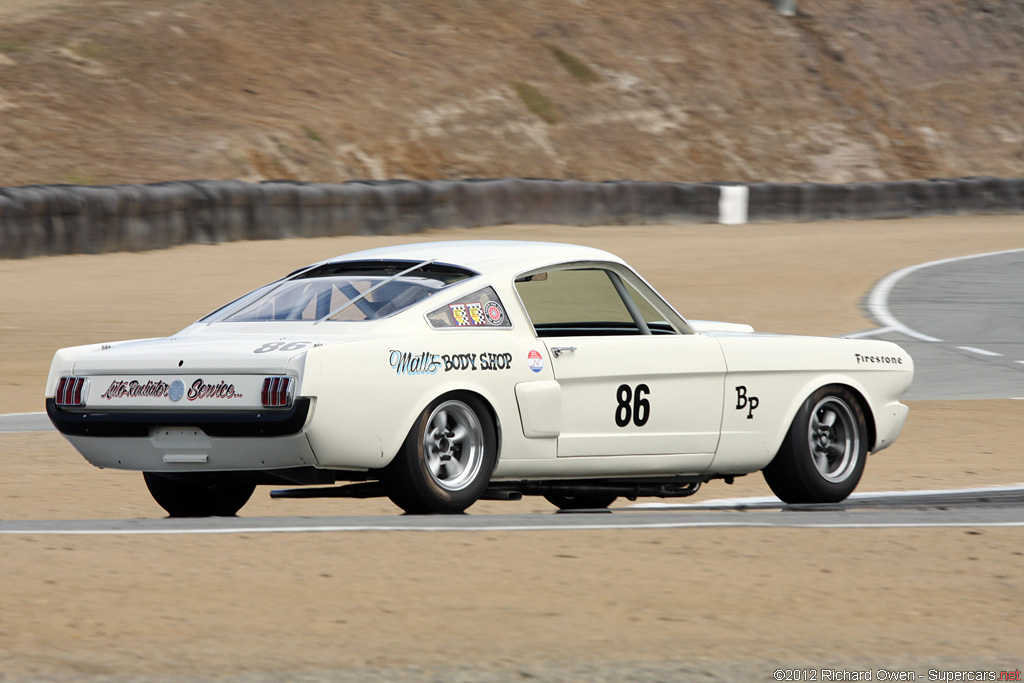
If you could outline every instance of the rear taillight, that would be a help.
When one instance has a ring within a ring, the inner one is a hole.
[[[293,378],[287,377],[266,377],[264,381],[261,395],[263,407],[287,407],[291,405],[294,382]]]
[[[89,382],[88,378],[76,377],[61,377],[58,383],[54,398],[56,405],[64,407],[80,407],[85,405],[88,394]]]

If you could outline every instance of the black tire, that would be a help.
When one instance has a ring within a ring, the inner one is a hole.
[[[618,496],[614,494],[594,492],[596,493],[575,494],[571,495],[567,494],[545,494],[544,498],[553,505],[557,507],[561,510],[572,510],[597,509],[606,508],[614,502]]]
[[[172,517],[189,517],[234,516],[250,498],[256,486],[244,476],[198,473],[168,475],[144,471],[144,479],[151,494],[158,504]]]
[[[763,471],[764,478],[775,495],[788,504],[833,503],[846,499],[859,483],[865,465],[867,452],[867,436],[866,421],[861,403],[849,388],[838,385],[829,385],[814,392],[799,409],[776,457]]]
[[[401,449],[389,466],[382,471],[381,482],[389,498],[409,514],[460,513],[477,501],[488,485],[497,460],[497,439],[495,425],[490,413],[480,399],[472,395],[459,393],[447,395],[434,400],[420,415],[412,427]]]

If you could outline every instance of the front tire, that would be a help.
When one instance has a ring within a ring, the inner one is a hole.
[[[233,477],[215,474],[197,473],[168,475],[144,471],[144,479],[151,494],[158,504],[172,517],[189,517],[234,516],[248,500],[254,491],[256,485],[242,477]]]
[[[797,413],[780,449],[774,460],[763,471],[764,478],[775,495],[788,504],[821,503],[835,503],[846,499],[859,483],[866,462],[867,446],[866,420],[860,402],[850,389],[839,385],[830,385],[817,390],[806,400]]]
[[[493,419],[482,401],[473,395],[460,393],[437,398],[421,413],[392,463],[382,471],[381,481],[389,498],[409,514],[460,513],[478,500],[488,485],[497,460],[497,438]]]

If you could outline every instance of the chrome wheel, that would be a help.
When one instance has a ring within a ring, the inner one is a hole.
[[[860,432],[857,421],[851,408],[846,402],[835,396],[828,396],[817,402],[812,411],[808,425],[808,444],[814,466],[823,479],[830,482],[837,483],[845,481],[857,467],[860,451]]]
[[[853,492],[861,478],[866,461],[869,432],[865,404],[848,386],[832,384],[822,387],[807,397],[797,412],[776,456],[763,471],[766,482],[779,498],[789,504],[835,503],[844,500]]]
[[[482,465],[485,445],[484,430],[476,413],[466,404],[457,400],[450,400],[437,405],[428,418],[422,440],[422,451],[428,474],[438,486],[448,491],[459,491],[475,481]]]
[[[412,426],[400,450],[387,467],[380,471],[380,480],[389,498],[409,514],[459,514],[477,501],[485,491],[497,462],[498,448],[498,433],[489,405],[479,397],[468,392],[453,392],[436,399],[424,408]]]

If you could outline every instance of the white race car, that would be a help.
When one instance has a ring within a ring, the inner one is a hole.
[[[239,298],[170,337],[65,348],[56,353],[46,385],[46,408],[52,422],[88,461],[99,467],[142,471],[154,499],[172,516],[234,515],[260,484],[335,485],[274,491],[275,496],[387,497],[411,513],[460,513],[480,498],[507,499],[540,494],[562,509],[606,506],[617,498],[689,496],[704,482],[762,471],[773,492],[788,503],[838,502],[855,490],[868,454],[889,446],[901,432],[908,410],[898,399],[913,380],[913,359],[897,345],[875,340],[758,335],[747,325],[687,321],[618,256],[576,245],[496,241],[420,243],[363,251],[313,264]]]

